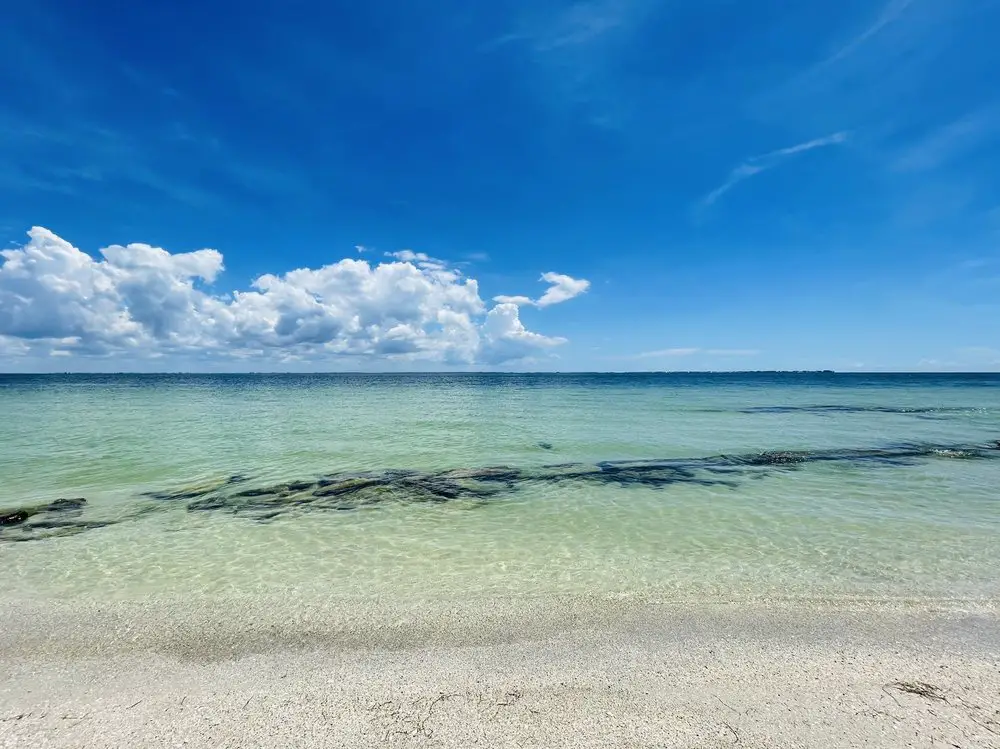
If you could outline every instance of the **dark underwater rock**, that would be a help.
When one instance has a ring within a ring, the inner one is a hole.
[[[321,497],[340,496],[354,493],[368,488],[385,485],[385,479],[366,477],[356,477],[354,478],[347,478],[331,483],[324,483],[329,480],[324,480],[320,482],[320,487],[313,490],[312,494],[316,497]]]
[[[398,501],[399,495],[390,487],[379,487],[375,489],[345,496],[318,499],[308,507],[319,510],[350,511],[377,506],[393,500]]]
[[[42,508],[42,512],[58,512],[72,510],[81,510],[86,504],[86,498],[60,498],[47,505]]]
[[[32,531],[39,530],[70,529],[86,530],[107,527],[115,523],[112,521],[90,521],[68,520],[43,520],[39,521],[33,521],[29,527]]]
[[[457,499],[462,498],[483,498],[493,496],[500,492],[503,488],[496,485],[495,473],[485,480],[481,477],[460,477],[450,473],[440,473],[440,474],[412,477],[400,482],[400,490],[411,493],[416,500],[429,498],[433,501]]]
[[[85,498],[61,498],[49,503],[23,508],[18,508],[11,510],[0,510],[0,526],[18,525],[37,515],[48,513],[80,510],[87,503]]]
[[[972,450],[956,449],[940,449],[934,451],[934,456],[939,457],[963,460],[972,460],[984,457],[980,452]]]
[[[520,479],[534,482],[547,483],[559,483],[576,480],[588,480],[603,472],[600,465],[576,463],[566,463],[543,466],[540,470],[526,472]],[[613,463],[604,463],[604,467]]]
[[[284,514],[282,511],[278,510],[279,511],[273,511],[258,515],[254,519],[262,523],[266,523]]]
[[[232,496],[241,497],[257,497],[273,495],[277,493],[281,490],[281,487],[265,487],[261,488],[248,489],[240,492]]]
[[[187,511],[226,512],[264,523],[286,514],[308,512],[348,512],[385,504],[461,502],[460,507],[485,506],[488,501],[533,485],[611,485],[663,489],[676,484],[736,488],[743,479],[761,480],[812,463],[835,463],[843,465],[905,467],[937,459],[1000,460],[1000,439],[974,445],[902,444],[873,448],[778,451],[655,460],[616,460],[597,463],[562,463],[528,467],[492,466],[423,472],[405,468],[332,474],[317,479],[292,481],[262,487],[244,486],[248,477],[237,473],[221,481],[143,495],[161,499],[188,499]],[[77,516],[87,503],[84,498],[64,498],[45,504],[0,510],[0,541],[25,541],[59,537],[139,518],[146,513],[164,511],[170,506],[162,503],[142,503],[135,511],[109,521],[83,520]]]
[[[0,526],[13,525],[22,523],[35,514],[29,509],[20,509],[16,510],[10,510],[0,511]]]
[[[439,476],[451,479],[468,479],[489,482],[500,482],[504,483],[520,481],[526,476],[523,470],[505,466],[494,466],[490,467],[467,469],[456,469],[440,472]]]
[[[748,465],[786,465],[797,464],[805,462],[807,458],[802,454],[790,452],[765,452],[750,457],[744,461]]]
[[[735,409],[736,413],[751,414],[785,414],[802,413],[825,414],[859,414],[870,413],[912,415],[920,416],[925,415],[939,416],[945,418],[944,414],[963,413],[975,410],[967,407],[900,407],[865,405],[827,404],[813,404],[811,405],[792,405],[758,406]],[[703,409],[712,412],[725,412],[727,409]]]
[[[117,521],[54,521],[37,521],[11,528],[11,532],[0,535],[0,540],[17,542],[40,541],[77,535],[89,530],[98,529],[113,525]]]
[[[231,502],[223,497],[206,497],[190,502],[187,506],[187,511],[214,510],[225,509]]]
[[[443,501],[462,497],[465,489],[459,483],[440,476],[422,476],[420,477],[411,477],[404,479],[400,482],[400,488],[408,493],[415,499],[420,500]]]
[[[49,503],[10,511],[0,511],[0,541],[12,541],[19,542],[48,539],[78,534],[87,530],[107,527],[121,520],[81,520],[80,514],[88,502],[83,498],[60,498]],[[135,519],[146,512],[140,510],[128,517]]]
[[[722,485],[731,487],[737,485],[733,481],[717,479],[697,473],[695,469],[685,461],[662,461],[664,462],[630,463],[606,462],[598,464],[599,471],[567,475],[561,480],[572,479],[598,483],[611,483],[623,486],[635,485],[656,488],[662,488],[673,484],[684,483],[706,486]]]
[[[212,480],[164,491],[144,492],[142,496],[158,500],[171,501],[194,499],[217,492],[227,487],[242,483],[248,479],[244,476],[237,474],[222,480]]]
[[[313,488],[317,486],[317,481],[294,481],[268,487],[247,489],[236,493],[232,496],[249,498],[276,495],[279,496],[305,491]]]
[[[213,492],[219,487],[214,487],[197,489],[190,488],[167,491],[144,492],[142,496],[148,497],[154,499],[168,501],[191,499],[197,498]]]

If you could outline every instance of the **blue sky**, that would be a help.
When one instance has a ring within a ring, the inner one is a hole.
[[[38,0],[8,7],[0,32],[6,63],[0,70],[0,242],[7,248],[0,272],[0,370],[319,369],[747,369],[1000,370],[1000,49],[998,0],[779,1],[607,2],[383,3],[255,2],[87,3]]]

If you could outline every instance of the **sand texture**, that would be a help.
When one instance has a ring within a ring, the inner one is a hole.
[[[0,604],[0,746],[47,747],[744,747],[958,747],[965,749],[1000,747],[1000,619],[991,607],[774,603],[691,605],[569,600],[476,602],[423,608],[367,604],[283,608],[278,602],[242,601],[78,604],[9,602]]]

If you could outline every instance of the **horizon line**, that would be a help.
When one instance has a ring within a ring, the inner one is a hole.
[[[485,370],[481,371],[467,370],[444,370],[368,371],[364,370],[348,371],[318,371],[310,372],[253,370],[225,372],[181,370],[147,371],[48,371],[26,372],[0,372],[0,377],[27,376],[116,376],[120,375],[141,376],[181,375],[196,376],[319,375],[363,375],[367,376],[432,375],[624,375],[651,374],[809,374],[864,375],[1000,375],[999,370],[872,370],[793,369],[758,369],[754,370],[529,370],[519,371]]]

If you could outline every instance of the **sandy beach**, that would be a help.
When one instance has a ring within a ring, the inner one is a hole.
[[[1000,747],[1000,619],[991,605],[788,601],[699,604],[625,600],[561,598],[402,605],[334,602],[294,605],[261,599],[97,603],[7,602],[0,609],[0,745],[42,747],[197,746],[674,747]]]

